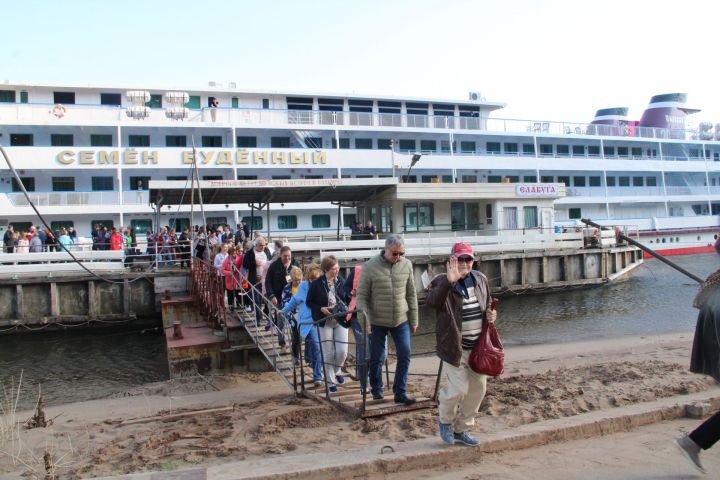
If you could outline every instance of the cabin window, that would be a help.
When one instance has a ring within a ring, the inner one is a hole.
[[[588,156],[593,157],[598,157],[600,154],[600,150],[599,146],[593,145],[589,145],[591,146],[587,146],[587,148]]]
[[[259,216],[259,211],[254,217],[246,216],[242,217],[242,221],[246,223],[251,230],[252,231],[262,230],[263,226],[263,217]]]
[[[0,90],[0,103],[15,103],[15,91],[9,90]]]
[[[630,186],[630,177],[626,176],[622,176],[618,177],[618,185],[621,187],[626,187]]]
[[[531,176],[523,176],[523,182],[530,183],[537,183],[537,176],[533,176],[535,175]]]
[[[566,186],[570,186],[570,177],[568,176],[559,176],[557,177],[557,181],[558,183],[562,183]]]
[[[538,214],[536,206],[526,206],[523,208],[524,212],[524,228],[538,228]]]
[[[205,181],[220,181],[224,179],[222,175],[203,175],[202,180]]]
[[[129,176],[129,186],[131,191],[141,191],[148,190],[150,178],[149,176]]]
[[[272,175],[271,178],[273,180],[289,180],[291,179],[291,175]]]
[[[253,181],[258,179],[258,176],[256,175],[237,175],[237,180],[249,180]]]
[[[568,215],[569,219],[581,219],[582,217],[581,208],[569,208],[568,211]]]
[[[111,176],[93,176],[91,180],[91,185],[92,191],[112,191],[114,188],[114,178]]]
[[[101,219],[99,220],[91,220],[90,224],[91,228],[95,229],[95,227],[100,227],[98,228],[102,229],[102,227],[106,227],[110,230],[114,225],[114,221],[110,219]]]
[[[429,227],[434,226],[434,207],[432,203],[404,203],[405,231],[415,231],[419,230],[423,227]]]
[[[600,187],[601,185],[601,177],[599,176],[590,176],[589,179],[589,186],[592,187]]]
[[[549,144],[542,144],[538,147],[540,147],[540,154],[546,156],[552,156],[553,154],[553,145]]]
[[[19,177],[22,184],[28,192],[35,191],[35,177]],[[21,192],[20,186],[17,182],[15,178],[11,178],[12,188],[12,192]]]
[[[486,150],[488,154],[499,154],[501,153],[501,149],[500,142],[487,142],[486,146]]]
[[[183,175],[171,175],[173,176],[168,176],[167,175],[166,180],[171,181],[183,181],[187,182],[188,181],[188,177]]]
[[[410,140],[406,139],[403,139],[399,140],[399,150],[402,151],[415,151],[416,149],[416,142],[414,139]]]
[[[144,105],[146,106],[154,109],[158,109],[162,108],[162,95],[160,94],[150,94],[150,100]]]
[[[573,179],[573,186],[578,187],[585,187],[586,185],[586,178],[583,176],[574,176]]]
[[[67,191],[75,191],[75,177],[52,177],[52,191],[58,192]]]
[[[608,187],[612,187],[616,186],[616,178],[613,176],[610,176],[606,177],[606,184]]]
[[[691,159],[695,159],[702,158],[700,155],[700,149],[695,148],[691,148],[689,151],[689,158]]]
[[[422,175],[421,178],[421,183],[439,183],[439,178],[435,175]]]
[[[113,147],[113,136],[110,134],[91,134],[90,138],[90,142],[91,146],[96,147]]]
[[[263,99],[262,100],[262,108],[265,109],[269,109],[270,107],[270,103],[269,99],[265,98]]]
[[[527,144],[523,144],[523,154],[526,155],[535,155],[535,145],[533,144],[529,144],[525,143]]]
[[[640,176],[633,176],[633,186],[640,186],[640,187],[644,186],[644,177]]]
[[[343,225],[347,228],[354,226],[355,222],[357,221],[357,217],[355,213],[346,213],[344,214],[343,215]]]
[[[128,147],[150,147],[150,135],[128,135]]]
[[[442,175],[441,179],[442,183],[453,183],[453,179],[452,175]]]
[[[408,115],[428,115],[428,103],[410,102],[406,102],[406,109]]]
[[[201,108],[201,97],[196,95],[192,95],[188,97],[188,101],[184,104],[185,107],[189,109],[196,109],[196,110]]]
[[[657,185],[657,178],[655,177],[646,177],[645,182],[646,180],[646,186],[651,187],[656,187]]]
[[[490,183],[501,183],[502,181],[502,177],[499,175],[489,175],[487,180],[489,184]]]
[[[33,146],[34,141],[33,140],[33,134],[14,134],[10,133],[10,146]]]
[[[53,103],[58,104],[75,104],[75,92],[53,92]]]
[[[619,157],[621,157],[625,158],[629,157],[629,149],[628,147],[620,146],[618,147],[617,148],[617,153]]]
[[[404,175],[402,177],[402,183],[417,183],[417,176],[415,175],[408,176]],[[357,176],[358,178],[362,178],[361,176]]]
[[[516,143],[504,143],[504,150],[506,154],[517,154],[518,152],[518,144]]]
[[[378,139],[377,142],[377,146],[378,150],[391,150],[392,148],[392,144],[391,139]]]
[[[640,147],[632,147],[631,151],[633,159],[634,158],[638,158],[642,157],[642,148]]]
[[[349,149],[350,147],[350,139],[348,138],[340,138],[340,149]],[[337,144],[336,140],[337,140],[334,136],[332,139],[332,148],[337,148]]]
[[[53,232],[58,231],[62,228],[68,229],[72,227],[73,229],[74,227],[74,222],[70,220],[60,220],[58,221],[52,221],[51,224],[51,229]]]
[[[420,150],[424,152],[433,152],[437,150],[437,142],[434,140],[421,140],[420,143]]]
[[[74,140],[72,134],[51,134],[51,146],[69,147],[74,145]]]
[[[606,157],[614,157],[615,155],[615,147],[613,146],[604,146],[603,149],[603,155]]]
[[[511,176],[506,176],[505,179],[507,179],[505,183],[519,183],[519,176],[515,175],[509,175]]]
[[[573,145],[572,148],[572,155],[575,156],[584,156],[585,154],[585,146],[583,145]]]
[[[148,230],[153,231],[152,224],[152,220],[148,219],[133,219],[130,223],[131,229],[137,233],[135,234],[145,234]]]
[[[330,214],[318,214],[316,215],[312,215],[311,220],[312,224],[312,228],[330,228]]]
[[[290,137],[271,137],[271,148],[290,148]]]
[[[239,101],[238,97],[232,97],[231,100],[231,108],[236,109],[240,108],[239,107]]]
[[[166,147],[187,147],[187,137],[183,135],[166,135]]]
[[[278,215],[278,229],[282,230],[293,229],[297,229],[297,215]]]
[[[318,149],[323,147],[322,138],[320,137],[313,137],[307,136],[309,137],[304,137],[304,143],[306,148]]]
[[[378,101],[378,112],[382,114],[397,114],[401,113],[401,103],[396,101]],[[381,117],[381,124],[385,125],[390,123],[386,122],[383,122]]]
[[[176,232],[180,232],[186,228],[190,229],[190,223],[189,218],[185,217],[183,218],[170,218],[168,222],[169,227],[176,230]]]
[[[355,141],[355,148],[358,149],[372,149],[373,147],[372,142],[373,144],[372,139],[368,138],[356,138]],[[320,148],[322,144],[320,143]]]
[[[475,142],[467,141],[461,141],[460,144],[460,152],[463,153],[468,153],[475,154],[476,152],[476,144]]]
[[[373,102],[372,100],[348,100],[348,107],[350,112],[361,112],[370,113],[372,112]]]
[[[504,221],[504,228],[507,229],[513,230],[518,228],[517,217],[517,207],[503,207]]]
[[[465,203],[461,202],[451,202],[451,230],[465,230]]]
[[[541,183],[554,183],[554,176],[541,176]]]
[[[253,136],[237,136],[236,138],[237,148],[257,148],[257,137]]]
[[[201,136],[201,143],[202,147],[207,148],[222,148],[222,136]]]
[[[557,156],[569,156],[569,146],[567,145],[558,145],[556,146]]]
[[[27,91],[20,91],[20,103],[27,103],[29,102],[29,98],[28,93]]]
[[[100,93],[100,104],[108,106],[120,106],[122,102],[121,101],[121,93]]]
[[[461,180],[462,183],[477,183],[477,176],[475,175],[462,175]]]
[[[224,228],[224,226],[228,225],[226,217],[209,217],[207,218],[207,222],[211,227],[211,231],[215,231],[220,227]]]

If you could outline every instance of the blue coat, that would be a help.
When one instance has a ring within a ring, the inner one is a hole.
[[[292,296],[283,309],[283,313],[288,316],[299,308],[299,312],[296,316],[299,326],[300,333],[303,338],[305,338],[311,329],[316,328],[312,325],[313,323],[312,313],[306,302],[306,300],[309,289],[310,281],[304,280],[299,285],[297,293],[293,296]]]

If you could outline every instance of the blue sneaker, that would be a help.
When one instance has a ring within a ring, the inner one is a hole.
[[[345,379],[344,376],[340,375],[337,375],[336,378],[336,383],[341,385],[345,383]]]
[[[444,443],[452,445],[455,443],[453,428],[451,424],[444,424],[439,421],[439,428],[440,436]]]
[[[461,433],[453,433],[454,440],[468,446],[476,446],[480,443],[478,440],[470,435],[469,432],[466,431]]]
[[[337,387],[334,385],[332,385],[328,387],[328,391],[331,393],[336,393],[337,391]]]

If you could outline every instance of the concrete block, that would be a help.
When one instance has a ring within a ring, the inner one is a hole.
[[[686,417],[697,419],[701,419],[707,417],[716,411],[710,403],[702,402],[694,402],[694,403],[686,405],[685,411]]]
[[[57,283],[59,307],[59,315],[88,315],[88,287],[87,282],[69,282],[67,283]]]

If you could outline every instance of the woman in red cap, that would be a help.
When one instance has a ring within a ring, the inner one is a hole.
[[[490,288],[486,276],[473,268],[474,259],[472,247],[469,243],[461,242],[453,245],[451,257],[447,263],[447,274],[439,274],[432,280],[426,299],[426,304],[436,310],[437,326],[437,354],[443,361],[443,370],[446,374],[447,383],[439,393],[439,413],[440,435],[443,441],[448,444],[460,443],[470,446],[478,445],[479,441],[470,435],[469,430],[474,424],[474,420],[485,394],[487,376],[473,371],[468,364],[468,357],[482,330],[483,321],[495,322],[498,313],[491,308]]]

